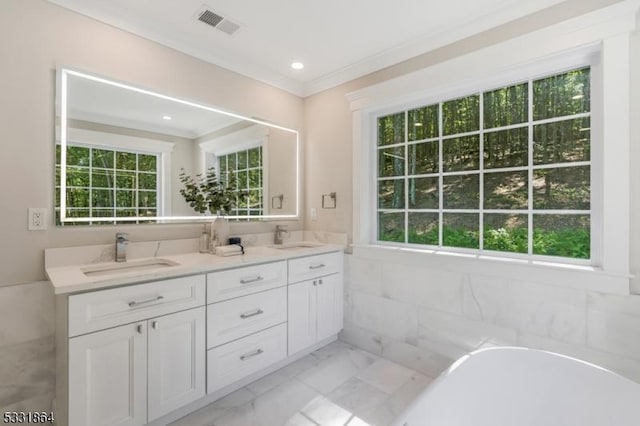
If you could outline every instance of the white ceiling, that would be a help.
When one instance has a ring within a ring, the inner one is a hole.
[[[556,0],[315,0],[48,0],[54,3],[213,63],[302,96],[309,95],[394,64],[466,37],[564,1]],[[204,6],[240,25],[240,29],[231,36],[196,20]],[[291,70],[290,63],[295,60],[304,62],[305,68],[299,71]]]
[[[120,82],[111,84],[105,80],[97,80],[76,75],[69,75],[67,79],[68,94],[67,105],[68,118],[133,129],[143,130],[193,139],[221,129],[229,127],[243,120],[242,119],[162,97],[156,96],[149,92],[142,92],[123,87]],[[172,117],[166,121],[163,116]]]

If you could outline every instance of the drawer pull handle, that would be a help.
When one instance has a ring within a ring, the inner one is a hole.
[[[254,351],[240,356],[240,360],[244,361],[258,355],[262,354],[264,352],[262,349],[258,349]]]
[[[260,276],[258,276],[254,278],[241,279],[240,282],[242,284],[246,284],[255,282],[262,281],[264,278]]]
[[[164,299],[164,297],[162,296],[158,296],[156,297],[147,299],[139,301],[134,301],[128,302],[129,307],[134,307],[145,304],[158,301]]]
[[[325,264],[319,264],[317,265],[310,265],[309,268],[311,270],[322,268],[326,266]]]
[[[260,309],[258,309],[256,310],[248,313],[244,313],[239,316],[243,319],[245,319],[265,313],[264,312],[264,311]]]

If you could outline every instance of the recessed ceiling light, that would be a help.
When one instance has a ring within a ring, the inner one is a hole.
[[[293,62],[291,65],[292,68],[296,70],[300,70],[304,68],[304,64],[301,62]]]
[[[167,115],[165,115],[161,118],[164,120],[172,120],[172,117]]]

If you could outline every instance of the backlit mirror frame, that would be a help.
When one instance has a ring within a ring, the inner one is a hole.
[[[56,99],[56,113],[59,117],[59,122],[56,126],[56,139],[53,144],[60,144],[60,195],[59,218],[60,224],[71,223],[77,224],[82,223],[90,224],[100,222],[108,223],[141,222],[152,224],[184,222],[205,222],[217,217],[213,215],[175,216],[87,217],[67,217],[67,164],[68,110],[68,76],[75,76],[133,91],[165,100],[243,120],[288,132],[295,134],[295,167],[296,171],[295,194],[295,214],[276,214],[249,216],[237,216],[225,215],[226,219],[253,220],[299,220],[300,206],[300,136],[297,130],[227,111],[200,103],[182,99],[145,89],[104,77],[67,67],[59,66],[57,70]],[[54,203],[54,210],[58,207]]]

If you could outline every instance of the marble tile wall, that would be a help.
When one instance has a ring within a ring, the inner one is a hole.
[[[537,283],[527,279],[503,278],[499,273],[482,275],[400,264],[389,261],[372,260],[354,255],[347,255],[345,269],[345,328],[341,336],[343,340],[432,377],[438,374],[460,355],[478,348],[497,345],[518,345],[549,350],[593,362],[640,382],[640,296],[619,296]],[[0,287],[0,409],[5,410],[47,410],[51,408],[54,393],[54,297],[48,281]],[[312,237],[322,240],[333,236],[320,235]]]
[[[0,412],[11,411],[51,411],[55,384],[54,299],[53,290],[47,281],[0,287]]]
[[[495,275],[477,275],[462,270],[454,271],[370,259],[355,255],[347,255],[345,263],[345,329],[340,337],[345,341],[431,376],[436,375],[455,359],[475,349],[499,345],[517,345],[548,350],[583,359],[608,368],[640,383],[640,295],[621,296],[539,283],[523,277],[519,279],[502,277],[497,269]]]

